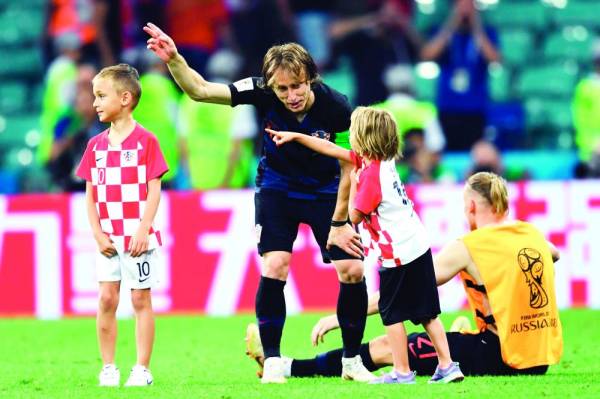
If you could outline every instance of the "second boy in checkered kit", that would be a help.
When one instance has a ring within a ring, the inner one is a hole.
[[[137,69],[125,64],[103,68],[93,80],[94,107],[101,122],[110,123],[110,127],[90,140],[77,171],[77,175],[86,180],[86,197],[88,217],[99,251],[96,256],[96,271],[99,284],[99,304],[97,318],[97,332],[101,357],[104,365],[99,376],[99,385],[104,386],[119,386],[121,373],[114,363],[117,327],[116,316],[121,280],[131,288],[131,298],[136,318],[136,337],[137,359],[125,386],[145,386],[153,384],[153,377],[148,369],[154,340],[154,321],[150,290],[156,279],[157,256],[156,251],[161,244],[160,232],[152,226],[159,204],[161,188],[160,178],[167,172],[168,168],[155,136],[133,120],[132,112],[142,96]]]

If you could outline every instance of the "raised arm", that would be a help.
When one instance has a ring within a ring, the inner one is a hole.
[[[436,61],[442,54],[444,52],[457,28],[459,22],[460,16],[458,9],[456,7],[449,16],[441,30],[430,40],[425,43],[421,49],[421,59],[424,61]]]
[[[273,141],[279,146],[291,141],[295,141],[312,150],[321,154],[332,157],[345,162],[351,162],[350,151],[343,148],[327,140],[317,137],[310,136],[306,134],[282,131],[277,131],[270,129],[265,129],[272,137]]]
[[[206,80],[197,72],[188,66],[186,61],[178,52],[174,41],[158,27],[152,23],[148,23],[143,29],[150,37],[147,41],[147,48],[152,51],[162,60],[166,63],[171,74],[179,86],[189,97],[195,101],[231,105],[231,93],[229,87],[224,84],[210,82]]]
[[[485,59],[488,63],[497,62],[501,62],[501,55],[500,53],[492,41],[488,36],[483,26],[480,15],[477,11],[473,11],[471,17],[471,25],[472,33],[475,39],[478,48]]]

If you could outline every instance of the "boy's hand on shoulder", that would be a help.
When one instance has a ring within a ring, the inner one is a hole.
[[[94,237],[98,245],[99,249],[102,254],[108,258],[110,258],[116,255],[117,251],[113,244],[113,242],[107,234],[101,233],[94,236]]]
[[[132,236],[128,250],[130,252],[130,256],[134,257],[138,257],[144,253],[148,250],[149,240],[148,242],[149,229],[141,225],[140,225],[137,230],[134,236]]]

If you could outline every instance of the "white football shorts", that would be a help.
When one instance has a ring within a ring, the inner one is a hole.
[[[108,258],[101,253],[97,253],[96,258],[96,270],[97,280],[100,282],[120,281],[133,289],[141,289],[152,288],[155,286],[158,274],[156,269],[158,266],[158,256],[157,249],[152,249],[138,257],[131,257],[129,252],[124,253],[118,252],[115,256]]]

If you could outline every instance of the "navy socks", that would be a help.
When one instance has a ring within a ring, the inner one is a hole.
[[[270,278],[262,276],[260,280],[259,287],[256,296],[256,313],[259,330],[265,357],[280,357],[280,345],[282,332],[286,316],[286,307],[283,289],[285,285],[285,281]]]

